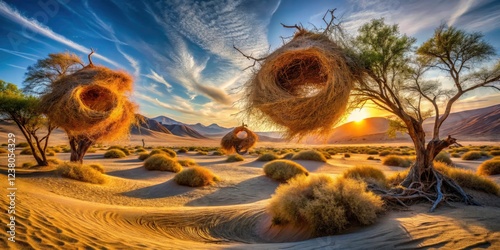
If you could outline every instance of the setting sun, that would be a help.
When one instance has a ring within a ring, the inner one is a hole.
[[[350,121],[358,122],[362,121],[364,119],[369,117],[369,115],[366,109],[360,108],[362,109],[356,109],[351,112],[348,117],[346,122],[352,122]]]

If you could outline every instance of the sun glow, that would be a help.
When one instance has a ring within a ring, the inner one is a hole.
[[[351,112],[348,117],[346,122],[359,122],[366,118],[367,118],[370,116],[366,109],[360,108],[362,109],[356,109]]]

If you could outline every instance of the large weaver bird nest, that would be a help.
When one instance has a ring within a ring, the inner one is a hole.
[[[234,129],[223,137],[221,140],[221,147],[223,151],[227,154],[231,154],[235,152],[239,154],[244,154],[248,152],[248,150],[254,146],[258,140],[258,136],[253,132],[244,126],[239,126]]]
[[[292,40],[266,57],[260,68],[246,84],[245,92],[246,114],[280,129],[285,129],[285,137],[289,139],[296,137],[302,137],[308,134],[315,134],[324,135],[329,133],[334,125],[341,119],[346,111],[350,92],[354,86],[354,82],[359,74],[350,59],[339,46],[324,35],[300,30]]]
[[[64,76],[52,84],[51,92],[41,97],[41,107],[44,113],[58,126],[64,129],[70,136],[84,135],[94,140],[111,140],[119,138],[129,133],[131,123],[135,120],[135,115],[136,106],[128,100],[127,94],[132,90],[132,77],[125,72],[111,70],[105,67],[90,65],[70,75]]]

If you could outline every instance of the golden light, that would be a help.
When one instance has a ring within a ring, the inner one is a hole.
[[[348,117],[346,122],[359,122],[366,118],[370,117],[369,116],[368,111],[362,108],[360,109],[356,109],[351,112]]]

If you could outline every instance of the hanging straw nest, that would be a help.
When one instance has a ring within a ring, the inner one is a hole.
[[[135,119],[135,115],[136,106],[128,100],[126,94],[132,90],[132,77],[125,72],[117,71],[113,71],[107,68],[99,66],[88,66],[70,75],[65,76],[52,84],[52,91],[41,98],[41,107],[44,113],[58,126],[62,128],[70,135],[85,135],[94,140],[109,140],[116,139],[128,133],[131,124]]]
[[[324,35],[300,30],[292,40],[266,57],[260,68],[247,83],[245,91],[246,114],[268,122],[276,127],[285,129],[285,137],[290,139],[296,136],[301,137],[308,134],[315,134],[324,135],[329,133],[332,128],[343,116],[346,111],[350,92],[354,86],[354,82],[359,74],[348,57],[339,46]]]
[[[255,145],[258,140],[258,136],[253,132],[244,126],[240,126],[235,128],[235,129],[224,136],[221,140],[221,147],[227,154],[231,154],[235,152],[239,154],[246,154],[249,149]]]

